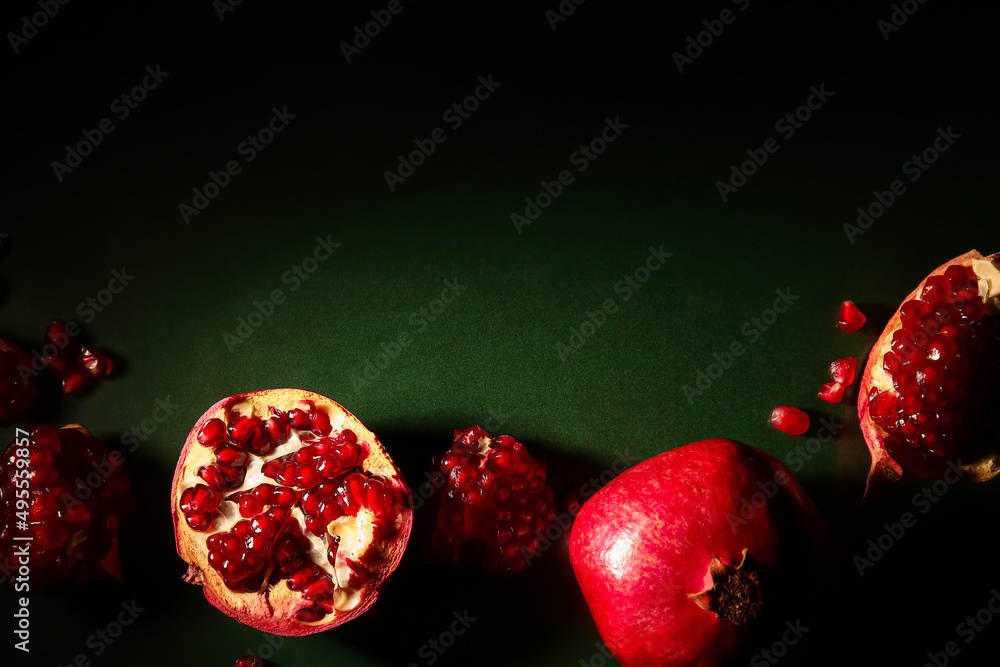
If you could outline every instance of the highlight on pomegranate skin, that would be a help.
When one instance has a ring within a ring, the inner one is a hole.
[[[546,464],[528,453],[526,446],[507,435],[492,437],[478,426],[455,430],[452,445],[446,453],[432,459],[432,469],[441,473],[446,481],[439,498],[438,525],[432,540],[432,549],[437,559],[457,565],[469,565],[491,574],[517,573],[525,570],[538,553],[540,538],[555,518],[553,490],[546,484]]]
[[[786,465],[762,451],[728,439],[710,439],[689,444],[652,457],[623,472],[584,503],[571,529],[569,559],[599,633],[612,654],[625,667],[715,666],[723,663],[745,647],[749,632],[761,622],[780,617],[809,598],[808,572],[820,570],[831,548],[823,520]]]
[[[246,625],[274,634],[292,636],[312,634],[341,624],[365,612],[377,599],[383,584],[399,563],[409,539],[412,523],[412,497],[405,481],[375,435],[341,405],[321,395],[298,389],[273,389],[229,397],[212,406],[195,425],[187,439],[175,471],[171,501],[178,553],[190,565],[184,581],[204,586],[205,597],[219,609]]]
[[[50,425],[37,426],[25,437],[14,438],[0,461],[0,564],[14,566],[20,559],[14,552],[28,544],[30,567],[30,591],[82,584],[98,575],[119,581],[122,575],[119,557],[119,526],[134,510],[129,478],[123,466],[123,458],[78,423],[60,429]]]
[[[967,474],[963,477],[976,481],[988,479],[1000,472],[1000,422],[996,408],[1000,393],[1000,253],[986,258],[973,250],[941,266],[921,282],[896,311],[870,353],[861,384],[858,407],[862,430],[872,455],[869,484],[895,481],[904,475],[920,479],[936,479],[950,463],[961,467]]]

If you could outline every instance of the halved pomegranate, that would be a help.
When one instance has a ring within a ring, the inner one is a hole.
[[[409,539],[412,523],[412,499],[406,482],[374,434],[341,405],[319,394],[297,389],[273,389],[229,397],[215,404],[198,420],[187,439],[175,471],[171,501],[178,553],[190,566],[184,580],[202,586],[209,602],[238,621],[262,631],[285,636],[308,635],[334,627],[363,613],[377,600],[382,585],[398,564]]]
[[[1000,390],[1000,254],[985,257],[972,250],[937,268],[907,297],[891,319],[869,355],[859,393],[858,409],[861,427],[872,457],[867,490],[875,484],[897,480],[904,475],[925,480],[939,477],[949,462],[961,466],[969,480],[983,481],[1000,473],[1000,423],[996,409]]]
[[[122,575],[119,557],[119,525],[134,509],[129,478],[123,466],[123,457],[79,424],[71,424],[61,429],[48,425],[38,426],[25,437],[16,438],[6,450],[0,462],[0,563],[16,587],[27,584],[31,591],[65,585],[81,584],[98,574],[118,580]]]

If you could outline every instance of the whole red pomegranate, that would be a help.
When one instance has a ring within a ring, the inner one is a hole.
[[[34,377],[35,373],[31,368],[31,356],[23,349],[11,342],[0,339],[0,427],[9,426],[29,412],[37,400],[38,390]]]
[[[445,479],[439,496],[438,525],[433,537],[432,547],[437,558],[450,563],[473,566],[493,575],[524,571],[538,553],[540,539],[555,517],[553,490],[546,484],[546,464],[528,454],[527,447],[508,434],[493,438],[478,426],[454,431],[452,447],[443,455],[434,457],[431,467]]]
[[[973,250],[942,265],[921,282],[896,311],[870,353],[859,392],[858,411],[862,430],[872,456],[868,487],[898,479],[904,475],[919,479],[939,478],[950,462],[960,466],[969,480],[982,481],[1000,473],[1000,420],[995,409],[1000,391],[1000,253],[985,258]]]
[[[375,435],[341,405],[319,394],[297,389],[273,389],[229,397],[212,406],[196,423],[183,447],[174,477],[171,501],[178,553],[190,565],[184,580],[203,586],[207,601],[240,622],[269,633],[288,636],[306,635],[329,629],[362,614],[376,601],[383,583],[398,565],[411,533],[412,501],[408,486]]]
[[[783,587],[784,570],[798,560],[802,535],[814,533],[819,544],[822,522],[809,499],[787,468],[771,455],[728,439],[708,439],[665,452],[626,470],[586,501],[578,513],[570,535],[570,561],[599,632],[612,654],[625,667],[661,667],[673,665],[716,665],[735,652],[751,624],[767,606],[781,601],[768,599]]]
[[[121,578],[118,544],[120,524],[134,509],[129,480],[120,452],[109,450],[105,444],[78,424],[71,424],[61,429],[48,425],[39,426],[24,437],[21,429],[0,460],[0,524],[4,528],[0,538],[0,569],[9,570],[10,580],[18,591],[52,588],[58,585],[83,583],[96,574],[104,574],[116,580]],[[21,565],[27,565],[28,577],[20,577]],[[23,560],[26,547],[28,551],[27,563]]]

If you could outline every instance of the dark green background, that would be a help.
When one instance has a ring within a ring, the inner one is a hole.
[[[670,57],[730,3],[701,3],[654,17],[646,6],[587,2],[553,32],[543,15],[556,1],[527,9],[412,2],[348,65],[337,46],[385,3],[353,3],[335,9],[245,1],[221,21],[208,0],[183,6],[67,4],[19,53],[4,53],[3,222],[11,246],[0,267],[8,288],[0,334],[34,348],[49,318],[70,318],[123,267],[136,278],[85,329],[93,342],[123,359],[122,371],[86,397],[60,400],[51,421],[81,422],[112,445],[168,399],[177,407],[127,459],[143,513],[124,536],[125,583],[32,598],[32,653],[11,655],[18,665],[68,664],[82,651],[98,665],[172,664],[227,665],[265,638],[216,611],[179,578],[185,568],[174,552],[168,505],[170,478],[187,431],[204,410],[224,395],[287,385],[318,391],[344,404],[378,434],[414,487],[422,481],[432,454],[446,449],[453,429],[481,422],[516,436],[548,461],[551,480],[560,496],[610,467],[621,452],[641,459],[704,437],[732,437],[788,460],[809,441],[773,431],[767,420],[774,405],[794,404],[843,427],[803,464],[799,476],[833,526],[842,548],[840,568],[816,567],[825,611],[802,611],[809,632],[781,664],[919,664],[955,636],[956,623],[982,608],[999,582],[991,541],[997,484],[952,489],[862,578],[850,559],[908,509],[920,485],[897,489],[879,504],[858,508],[869,459],[851,403],[831,407],[814,397],[834,357],[864,356],[894,307],[930,269],[969,249],[1000,251],[995,202],[997,129],[987,20],[972,3],[928,3],[885,41],[875,23],[893,12],[890,2],[803,6],[754,2],[681,74]],[[552,548],[523,578],[500,582],[427,564],[415,542],[381,601],[363,618],[318,636],[284,641],[273,658],[278,665],[425,665],[419,649],[465,610],[478,619],[436,665],[575,665],[592,660],[599,639],[561,549]],[[177,207],[237,154],[237,145],[284,106],[297,117],[202,213],[185,225]],[[931,144],[940,126],[962,137],[867,231],[850,243],[842,226],[901,174],[902,163]],[[108,115],[110,103],[158,63],[169,75],[73,172],[57,182],[50,164]],[[725,203],[714,184],[770,136],[782,147]],[[382,174],[439,126],[449,138],[392,193]],[[510,217],[566,168],[576,181],[518,235]],[[441,114],[490,74],[502,84],[458,130],[446,127]],[[146,611],[100,657],[85,642],[133,598]],[[576,173],[569,155],[599,134],[606,116],[629,126],[584,173]],[[619,310],[565,362],[555,350],[608,297]],[[276,288],[287,300],[232,352],[223,339]],[[812,84],[834,93],[789,140],[776,133],[774,123],[806,101]],[[660,245],[673,256],[627,302],[614,286]],[[735,340],[747,351],[690,403],[683,390]],[[294,292],[281,276],[312,253],[320,236],[341,246]],[[447,278],[468,288],[421,332],[409,319],[440,294]],[[351,382],[402,331],[415,341],[369,384]],[[778,288],[799,298],[753,343],[742,327],[771,306]],[[861,304],[870,326],[851,336],[835,328],[837,305],[846,298]],[[995,625],[963,649],[955,664],[978,664],[998,648]],[[14,30],[37,5],[21,1],[4,5],[2,30]],[[434,519],[417,510],[418,532]]]

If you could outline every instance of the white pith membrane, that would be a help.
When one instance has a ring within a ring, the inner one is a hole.
[[[988,260],[974,260],[971,265],[978,278],[979,286],[979,294],[987,308],[987,315],[995,315],[1000,314],[1000,270]],[[881,391],[889,391],[897,393],[893,385],[892,377],[883,369],[883,358],[886,352],[890,351],[892,342],[891,337],[886,337],[879,349],[872,354],[876,362],[871,368],[872,386]],[[880,435],[884,436],[888,433],[872,421],[872,423]]]
[[[347,560],[361,562],[372,548],[379,549],[374,532],[377,519],[371,510],[362,507],[356,516],[344,515],[330,522],[325,537],[316,536],[305,528],[305,512],[296,504],[290,508],[290,516],[299,526],[298,534],[305,538],[310,546],[302,555],[332,577],[335,587],[333,598],[334,613],[313,622],[295,619],[302,625],[322,625],[331,623],[336,614],[352,610],[361,602],[365,584],[360,588],[353,588],[348,585],[352,571]],[[265,463],[295,452],[304,445],[299,431],[291,424],[289,439],[262,457],[249,452],[244,481],[240,486],[218,492],[222,499],[215,511],[215,521],[208,531],[196,531],[187,526],[179,501],[186,489],[207,484],[197,473],[200,467],[217,464],[215,450],[195,442],[190,449],[184,463],[184,474],[176,489],[175,511],[180,518],[179,527],[190,535],[201,546],[198,566],[203,573],[210,571],[221,579],[221,575],[208,563],[206,539],[213,534],[230,532],[237,522],[253,519],[241,516],[237,502],[225,500],[263,484],[293,489],[300,495],[307,489],[294,485],[286,486],[262,473]],[[390,480],[382,474],[383,457],[373,456],[374,451],[366,457],[365,448],[373,446],[364,429],[345,423],[345,415],[333,413],[316,404],[307,411],[325,411],[330,416],[331,430],[327,437],[334,438],[346,428],[351,428],[358,437],[358,462],[354,467],[343,471],[335,478],[322,480],[333,483],[350,472],[367,471],[376,475],[391,489]],[[275,566],[268,555],[264,573],[264,584],[260,590],[240,591],[230,589],[221,583],[232,600],[251,596],[262,596],[270,609],[277,598],[297,600],[296,609],[313,607],[314,602],[301,597],[302,591],[293,591],[287,587],[287,577],[271,585],[268,580]],[[213,415],[228,424],[241,416],[248,417],[254,415],[253,402],[246,400],[231,405],[228,409],[233,417],[227,421],[224,409]],[[391,520],[397,530],[405,523],[402,508]],[[328,549],[336,542],[335,565],[328,560]],[[271,539],[272,547],[282,535],[289,531],[281,531]],[[256,417],[267,419],[271,414],[263,414],[258,406]]]

